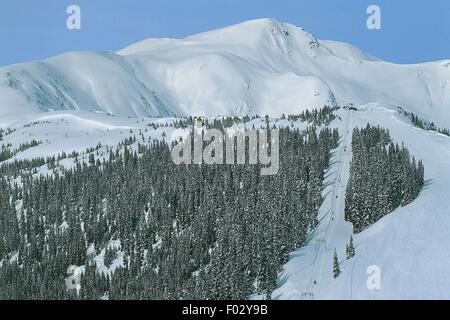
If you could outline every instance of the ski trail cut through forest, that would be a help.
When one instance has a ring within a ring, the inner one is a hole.
[[[288,269],[284,269],[279,276],[279,285],[290,288],[286,291],[274,290],[273,299],[283,298],[294,299],[314,299],[314,294],[322,284],[333,278],[332,259],[335,248],[340,248],[340,244],[348,242],[352,233],[352,225],[345,221],[345,198],[346,188],[349,176],[349,169],[352,156],[352,131],[353,111],[341,109],[342,121],[337,120],[337,126],[341,135],[341,141],[337,149],[335,149],[330,160],[330,166],[325,174],[323,195],[324,199],[318,213],[319,223],[309,237],[307,244],[292,253],[291,257],[297,261],[288,266]],[[339,260],[346,257],[338,252]],[[285,292],[290,292],[287,297]]]
[[[323,279],[324,275],[328,270],[330,275],[332,271],[324,267],[329,265],[336,245],[336,241],[340,234],[336,234],[336,228],[339,223],[345,222],[345,195],[349,172],[349,167],[352,155],[351,148],[352,136],[351,130],[352,110],[346,112],[346,121],[342,136],[342,142],[337,151],[337,171],[333,182],[332,201],[331,208],[323,219],[326,221],[326,227],[316,240],[318,244],[316,247],[318,250],[316,256],[317,262],[316,267],[313,272],[313,279],[312,283],[318,285]]]

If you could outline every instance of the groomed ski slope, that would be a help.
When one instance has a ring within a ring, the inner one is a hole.
[[[450,293],[450,206],[448,205],[450,192],[450,138],[434,132],[428,132],[415,127],[393,107],[377,104],[367,104],[354,111],[341,109],[337,113],[342,120],[336,118],[331,125],[339,128],[343,140],[332,158],[332,165],[326,174],[325,187],[323,192],[325,199],[319,213],[320,223],[316,230],[312,233],[308,244],[292,253],[289,262],[284,266],[279,278],[279,286],[273,293],[273,299],[450,299]],[[388,128],[393,140],[399,143],[403,141],[413,156],[424,161],[426,185],[424,189],[414,202],[389,214],[370,227],[354,237],[356,256],[346,262],[345,248],[352,233],[352,225],[344,220],[345,190],[349,174],[349,163],[351,159],[351,135],[353,127],[363,127],[368,123]],[[367,268],[372,265],[377,265],[381,270],[381,286],[379,290],[369,290],[366,284],[368,277]],[[335,247],[340,261],[341,274],[335,281],[333,278],[332,259]]]

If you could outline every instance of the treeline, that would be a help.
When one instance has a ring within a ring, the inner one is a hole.
[[[177,166],[172,163],[169,146],[160,140],[141,145],[134,139],[109,152],[109,159],[90,157],[88,163],[78,161],[73,169],[35,178],[28,174],[21,176],[21,184],[11,185],[9,178],[15,175],[20,162],[2,168],[4,176],[0,183],[0,299],[245,299],[255,292],[269,297],[276,284],[277,272],[286,261],[290,252],[304,243],[308,233],[316,226],[325,168],[329,165],[330,150],[336,147],[339,139],[337,130],[324,129],[317,133],[313,127],[305,133],[287,129],[280,129],[280,169],[278,175],[261,177],[258,165],[207,165]],[[72,265],[85,266],[79,293],[66,289],[67,268]],[[103,264],[119,266],[112,273],[99,273],[97,262],[99,253],[108,246],[111,240],[120,240],[120,248],[106,250]],[[117,259],[120,252],[123,256],[122,264]]]
[[[434,122],[430,122],[423,119],[411,112],[408,112],[399,107],[399,109],[403,114],[409,118],[413,125],[419,128],[429,131],[435,131],[445,135],[450,136],[450,130],[446,128],[440,128],[435,125]]]
[[[292,115],[287,115],[283,114],[279,119],[283,120],[287,119],[292,122],[297,121],[307,122],[312,126],[316,126],[327,125],[337,117],[332,113],[340,108],[338,107],[323,106],[323,108],[311,110],[307,109],[300,114]],[[263,119],[258,115],[249,116],[247,115],[242,117],[234,116],[226,116],[215,118],[210,124],[207,118],[201,117],[203,124],[209,127],[221,128],[227,128],[237,124],[244,124],[256,119]],[[173,125],[176,128],[185,128],[192,127],[197,117],[190,116],[183,119],[175,121]],[[154,124],[150,124],[153,128],[157,128],[160,125]],[[268,121],[268,116],[265,116],[266,122]],[[165,126],[169,126],[171,125],[166,123]]]
[[[336,118],[335,114],[332,112],[339,109],[339,107],[324,106],[323,108],[319,109],[313,109],[311,110],[307,109],[298,115],[290,115],[287,117],[289,121],[301,121],[310,123],[316,126],[327,125]],[[286,118],[283,114],[282,119]]]
[[[213,128],[221,129],[230,127],[236,124],[244,124],[254,119],[259,118],[259,116],[255,115],[251,117],[247,115],[242,117],[234,116],[225,116],[214,118],[214,120],[210,123],[207,118],[203,117],[196,117],[190,116],[181,120],[177,120],[173,123],[175,128],[186,128],[191,127],[195,124],[195,120],[198,119],[202,121],[202,124],[208,127]]]
[[[15,129],[8,128],[6,129],[0,128],[0,141],[2,141],[4,137],[16,131],[15,130]]]
[[[2,144],[0,150],[0,162],[2,162],[11,158],[17,154],[18,153],[37,146],[43,143],[40,141],[33,140],[30,142],[21,143],[18,148],[17,148],[13,150],[11,149],[12,145],[10,143],[6,145]]]
[[[406,147],[391,142],[389,132],[385,129],[368,125],[364,128],[353,129],[353,139],[352,143],[353,157],[350,169],[350,177],[346,191],[345,208],[345,214],[346,220],[352,222],[356,234],[377,221],[385,215],[400,206],[404,206],[412,202],[418,195],[424,184],[424,167],[422,161],[416,162],[415,158],[411,157]]]

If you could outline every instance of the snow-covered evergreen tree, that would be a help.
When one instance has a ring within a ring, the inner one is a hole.
[[[333,259],[333,276],[335,279],[338,278],[341,272],[339,262],[337,253],[335,248]]]

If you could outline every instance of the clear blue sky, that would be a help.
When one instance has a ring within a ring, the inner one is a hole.
[[[378,57],[400,63],[409,63],[450,58],[450,0],[291,0],[95,0],[2,0],[0,6],[0,65],[4,65],[48,57],[72,50],[91,50],[102,51],[115,50],[149,37],[181,37],[251,19],[263,17],[272,17],[284,22],[289,22],[303,27],[314,34],[320,39],[329,39],[349,42]],[[71,4],[80,5],[82,12],[82,30],[70,31],[66,29],[66,7]],[[371,4],[376,4],[381,7],[382,17],[382,30],[371,31],[366,28],[366,7]]]

